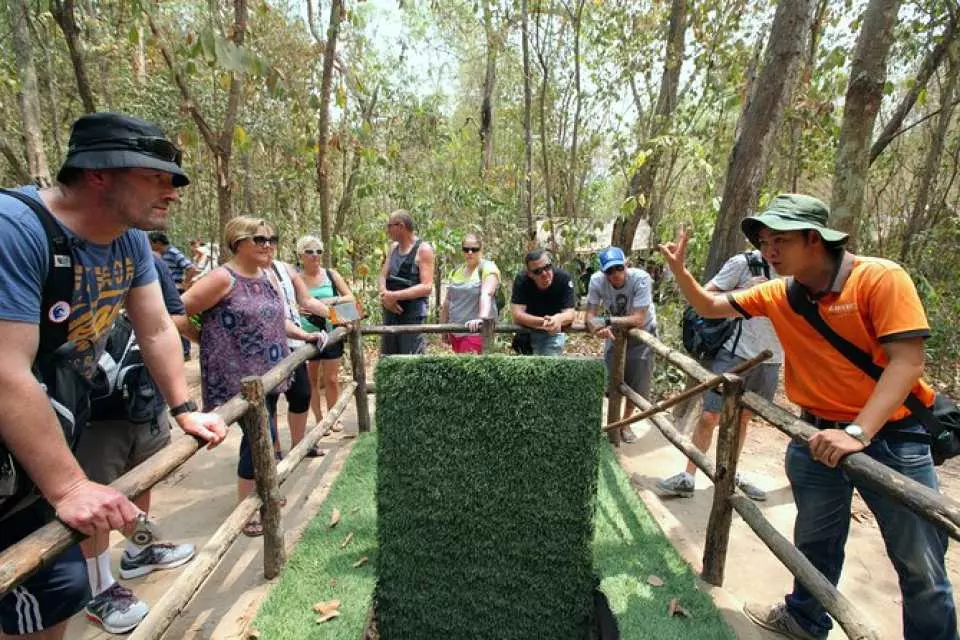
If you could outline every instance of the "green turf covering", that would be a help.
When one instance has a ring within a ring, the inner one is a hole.
[[[547,358],[444,356],[411,358],[383,358],[376,369],[378,450],[378,580],[376,600],[379,628],[384,640],[465,640],[527,638],[586,639],[592,612],[593,569],[592,542],[604,377],[600,360]]]

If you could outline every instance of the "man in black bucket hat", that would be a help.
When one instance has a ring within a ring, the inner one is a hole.
[[[935,393],[921,377],[925,359],[923,341],[931,334],[916,288],[904,269],[892,261],[855,255],[845,250],[847,234],[827,227],[829,210],[822,201],[808,195],[779,194],[761,214],[743,219],[742,231],[778,273],[788,278],[773,280],[743,291],[715,295],[701,287],[684,266],[688,235],[681,229],[677,241],[659,245],[684,295],[698,313],[707,318],[764,316],[770,318],[785,353],[785,379],[788,398],[802,408],[802,418],[820,429],[808,442],[792,441],[787,449],[786,468],[797,509],[793,543],[833,585],[839,580],[849,528],[852,491],[855,486],[874,514],[899,580],[902,594],[903,637],[909,640],[958,640],[957,619],[951,583],[945,570],[946,532],[888,496],[846,475],[838,466],[846,455],[858,452],[936,491],[937,483],[928,435],[921,421],[903,404],[911,393],[928,408],[932,406]],[[772,606],[746,605],[745,614],[757,624],[797,640],[825,639],[832,626],[824,608],[800,582],[795,580],[793,591],[781,602]],[[877,381],[866,375],[823,335],[837,333],[883,369]]]
[[[121,114],[100,113],[82,116],[73,126],[68,154],[54,186],[47,189],[26,186],[0,194],[0,344],[4,345],[4,366],[0,368],[0,551],[7,549],[55,517],[82,533],[106,532],[136,523],[140,510],[117,490],[88,480],[70,450],[86,419],[88,381],[95,371],[109,331],[122,305],[134,326],[144,359],[181,429],[214,447],[227,433],[220,417],[198,412],[189,395],[179,354],[179,336],[165,308],[144,229],[163,227],[170,204],[178,199],[176,189],[190,182],[180,166],[181,152],[155,125]],[[63,637],[67,620],[90,599],[85,563],[78,547],[73,546],[0,598],[0,631],[5,635],[56,640]]]

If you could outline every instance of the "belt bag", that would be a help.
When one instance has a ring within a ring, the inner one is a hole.
[[[952,400],[942,394],[937,393],[932,407],[928,407],[911,391],[904,404],[926,429],[930,436],[931,452],[935,465],[940,465],[946,460],[960,454],[960,410]],[[839,353],[873,379],[878,381],[884,369],[875,363],[870,355],[835,332],[820,316],[816,303],[809,298],[796,279],[790,279],[788,286],[788,300],[792,309],[802,317],[836,349]]]

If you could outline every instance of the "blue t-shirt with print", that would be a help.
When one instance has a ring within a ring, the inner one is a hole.
[[[142,231],[130,229],[108,244],[97,244],[83,240],[61,225],[68,238],[73,239],[74,289],[68,317],[68,339],[76,345],[75,363],[89,379],[93,375],[110,329],[130,289],[155,282],[157,275],[146,234]],[[30,208],[15,198],[0,195],[0,320],[39,324],[42,304],[42,292],[50,262],[48,241],[40,221]],[[17,189],[42,205],[37,187],[27,186]]]

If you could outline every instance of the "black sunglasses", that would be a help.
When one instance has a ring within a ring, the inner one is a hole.
[[[277,245],[280,237],[277,235],[270,236],[256,235],[251,237],[251,239],[257,246],[262,247],[266,246],[268,244]]]
[[[609,275],[616,273],[621,272],[625,270],[625,265],[616,265],[611,267],[604,271],[604,274]]]
[[[182,157],[182,151],[173,143],[165,138],[143,136],[130,138],[118,138],[78,145],[69,149],[68,155],[89,150],[134,150],[167,162],[171,162],[181,167]]]
[[[465,253],[476,253],[481,251],[481,247],[462,246],[462,251]]]
[[[321,255],[324,251],[321,249],[304,249],[303,254],[310,256],[317,255]]]
[[[552,271],[554,265],[550,264],[547,264],[537,268],[530,269],[530,273],[535,276],[539,276],[548,271]]]

